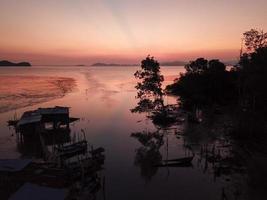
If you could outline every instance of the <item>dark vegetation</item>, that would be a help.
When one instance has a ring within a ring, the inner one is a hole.
[[[172,85],[167,86],[166,91],[172,94],[179,95],[181,106],[185,109],[190,111],[194,117],[197,110],[222,113],[230,110],[231,112],[233,127],[232,131],[233,135],[241,139],[251,139],[261,141],[266,138],[267,91],[267,33],[253,29],[242,34],[244,35],[245,53],[241,48],[239,64],[227,70],[225,64],[215,59],[209,61],[203,58],[199,58],[185,65],[186,72],[180,75],[180,78],[176,80]],[[246,141],[251,143],[251,140]]]
[[[247,195],[241,188],[239,180],[235,176],[244,178],[252,189],[251,195],[261,200],[264,195],[267,184],[266,175],[267,131],[266,121],[267,106],[267,33],[253,29],[244,33],[245,52],[241,49],[239,63],[230,68],[217,59],[208,60],[204,58],[199,58],[185,65],[186,72],[181,74],[179,79],[175,80],[173,84],[168,86],[164,92],[162,88],[163,77],[160,72],[159,63],[152,57],[148,56],[141,62],[141,69],[136,72],[135,77],[140,81],[136,84],[138,104],[130,111],[141,113],[145,112],[157,128],[157,132],[144,131],[130,134],[143,145],[136,150],[135,164],[140,166],[142,176],[149,181],[158,170],[154,167],[163,160],[160,150],[164,142],[162,137],[166,137],[166,146],[168,150],[168,137],[167,130],[173,129],[173,125],[181,123],[183,128],[175,131],[176,138],[180,139],[182,134],[184,141],[184,148],[196,155],[199,166],[205,174],[208,170],[214,174],[214,181],[218,177],[224,177],[225,181],[238,186],[233,186],[233,190],[229,191],[222,186],[222,199],[227,199],[231,196],[237,199]],[[179,105],[164,105],[163,97],[166,93],[179,96],[178,101]]]
[[[27,62],[14,63],[9,61],[3,60],[4,61],[0,61],[0,66],[31,66],[31,64]]]
[[[167,91],[174,94],[181,96],[182,105],[186,107],[186,108],[199,107],[206,105],[215,104],[223,104],[236,101],[236,97],[234,96],[238,90],[237,91],[236,82],[237,74],[233,71],[226,71],[226,67],[223,63],[218,60],[211,60],[209,61],[203,58],[199,58],[194,61],[191,61],[189,64],[185,65],[186,73],[181,74],[180,78],[176,80],[174,84],[167,87]]]

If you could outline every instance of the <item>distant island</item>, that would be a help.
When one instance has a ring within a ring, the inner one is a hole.
[[[28,62],[24,62],[14,63],[9,61],[3,60],[4,61],[0,61],[0,66],[30,66],[32,65]]]
[[[90,66],[138,66],[141,64],[125,64],[109,63],[105,63],[99,62],[101,63],[95,63]],[[168,62],[164,62],[160,63],[162,67],[163,66],[183,66],[188,62],[182,61],[172,61]]]

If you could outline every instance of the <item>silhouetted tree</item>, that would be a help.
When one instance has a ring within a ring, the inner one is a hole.
[[[171,125],[176,121],[175,117],[169,114],[170,109],[168,105],[164,105],[163,98],[164,93],[161,86],[164,79],[160,72],[160,65],[153,57],[147,56],[141,63],[141,69],[137,71],[134,75],[137,79],[141,80],[141,82],[138,82],[136,87],[137,91],[137,97],[139,100],[136,107],[130,111],[135,112],[148,112],[149,114],[147,117],[151,119],[154,125],[159,127],[164,128]]]
[[[154,57],[147,56],[146,59],[142,60],[141,65],[141,69],[135,72],[134,76],[142,82],[138,82],[135,88],[137,89],[137,97],[139,100],[137,107],[136,107],[130,111],[134,112],[143,112],[150,111],[154,109],[161,108],[163,105],[163,91],[161,87],[163,82],[164,78],[160,73],[160,68],[159,64],[154,58]]]
[[[242,93],[242,94],[241,98],[246,102],[246,106],[252,108],[253,110],[259,108],[257,109],[261,109],[266,108],[267,96],[266,92],[267,90],[267,47],[263,47],[257,49],[253,52],[249,54],[243,54],[243,55],[240,60],[241,69],[240,72],[240,82]]]
[[[267,92],[267,34],[262,30],[251,29],[251,30],[244,33],[245,46],[248,52],[243,53],[240,58],[239,64],[239,68],[238,72],[240,77],[238,82],[240,89],[240,101],[243,107],[254,110],[257,109],[264,110],[267,99],[266,90]]]

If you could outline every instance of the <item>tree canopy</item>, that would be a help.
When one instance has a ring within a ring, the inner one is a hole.
[[[158,61],[155,60],[154,57],[147,56],[146,59],[142,60],[141,65],[141,69],[135,72],[134,76],[142,81],[137,83],[136,89],[138,90],[137,97],[140,98],[145,98],[153,96],[160,97],[164,94],[163,93],[161,86],[164,79],[162,75],[160,73],[160,67]]]
[[[248,49],[246,50],[253,52],[260,48],[265,47],[267,46],[267,33],[266,33],[262,30],[252,29],[248,31],[247,31],[244,33],[243,34],[246,48]]]
[[[221,62],[217,59],[208,60],[203,58],[198,58],[194,61],[190,61],[189,64],[185,65],[186,73],[181,74],[180,78],[175,81],[174,84],[168,86],[166,90],[174,94],[180,95],[182,101],[184,106],[197,106],[208,105],[212,103],[223,103],[228,100],[232,95],[234,89],[235,91],[235,87],[233,87],[233,81],[230,75],[230,72],[226,71],[226,67],[224,63]]]

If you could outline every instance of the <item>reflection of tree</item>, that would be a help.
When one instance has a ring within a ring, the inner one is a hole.
[[[143,131],[143,132],[132,133],[131,137],[133,137],[137,139],[143,146],[137,149],[136,152],[135,161],[135,165],[140,166],[141,170],[141,174],[146,180],[150,180],[156,173],[157,171],[157,167],[155,167],[155,165],[160,163],[162,159],[162,156],[159,150],[160,148],[164,143],[163,138],[163,134],[159,133],[158,131],[154,132],[147,132]]]

